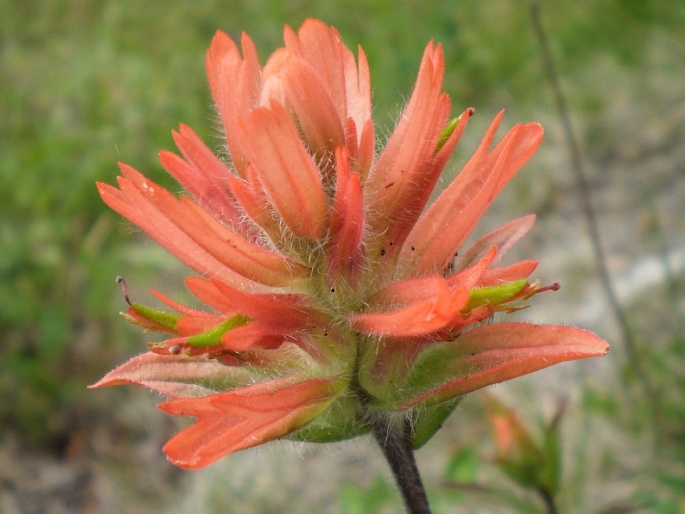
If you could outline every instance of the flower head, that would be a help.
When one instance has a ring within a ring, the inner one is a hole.
[[[168,333],[168,339],[106,375],[95,387],[132,383],[155,389],[170,399],[159,406],[168,413],[196,417],[197,422],[171,439],[164,449],[173,462],[188,469],[206,466],[228,453],[283,437],[312,441],[340,440],[367,432],[372,417],[405,415],[412,420],[416,446],[429,439],[463,394],[564,361],[605,354],[608,345],[593,334],[574,328],[513,323],[482,324],[496,312],[517,310],[525,300],[548,288],[527,280],[538,263],[525,261],[503,266],[503,254],[534,224],[532,215],[516,220],[481,238],[466,250],[461,247],[494,197],[533,154],[542,140],[542,127],[533,123],[516,125],[493,147],[502,112],[496,116],[477,150],[454,181],[427,207],[436,182],[473,114],[470,108],[452,120],[449,96],[442,91],[444,60],[441,45],[427,44],[412,96],[385,147],[377,148],[372,121],[368,64],[360,47],[357,58],[342,42],[337,31],[316,20],[306,20],[297,33],[285,27],[285,44],[261,67],[251,38],[242,35],[241,49],[225,34],[218,31],[206,56],[209,83],[225,135],[225,160],[214,155],[191,129],[182,125],[173,135],[182,156],[163,150],[160,162],[189,193],[178,198],[123,163],[117,187],[97,184],[103,200],[197,272],[185,285],[207,308],[188,308],[155,291],[167,311],[132,303],[126,316],[147,329]]]
[[[561,403],[551,422],[542,428],[542,437],[535,437],[516,411],[503,403],[492,395],[486,395],[485,400],[486,410],[493,432],[496,448],[495,462],[502,471],[521,486],[540,491],[552,496],[558,493],[562,464],[562,458],[560,444],[560,433],[561,419],[566,409],[566,402]]]

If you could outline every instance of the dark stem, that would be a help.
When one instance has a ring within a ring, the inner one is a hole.
[[[554,496],[546,489],[543,487],[539,487],[538,492],[544,501],[548,514],[557,514],[558,510]]]
[[[408,514],[430,514],[429,504],[415,460],[412,444],[410,423],[406,420],[400,424],[386,418],[380,418],[372,422],[373,435],[381,448],[391,468],[397,484],[402,494],[405,506]]]

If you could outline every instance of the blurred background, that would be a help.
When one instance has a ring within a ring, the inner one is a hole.
[[[167,464],[160,446],[184,424],[157,411],[158,396],[134,387],[89,391],[86,386],[126,359],[145,350],[146,336],[116,314],[126,307],[115,277],[123,274],[136,301],[150,301],[149,286],[176,297],[183,289],[184,268],[99,201],[94,181],[114,183],[119,159],[178,192],[157,161],[158,150],[174,148],[170,132],[181,122],[192,126],[210,146],[219,146],[219,134],[204,75],[204,54],[217,28],[237,39],[243,30],[255,39],[262,61],[281,43],[283,24],[297,28],[306,17],[317,17],[336,26],[351,49],[362,44],[370,62],[377,134],[389,134],[404,102],[409,96],[424,47],[431,38],[443,44],[446,57],[445,90],[451,95],[455,114],[472,105],[477,111],[444,179],[443,186],[468,158],[493,116],[505,107],[505,129],[520,121],[542,122],[547,134],[541,150],[498,199],[485,217],[481,233],[505,221],[534,211],[539,222],[513,255],[542,261],[536,275],[545,283],[560,281],[562,290],[535,298],[532,308],[517,314],[517,319],[578,325],[597,332],[612,344],[612,353],[600,360],[569,363],[490,389],[490,393],[517,410],[534,437],[540,438],[561,404],[566,406],[559,423],[560,513],[685,512],[685,72],[685,3],[681,0],[599,0],[540,2],[539,21],[545,33],[544,42],[528,2],[512,0],[452,1],[424,0],[276,1],[0,0],[0,455],[0,513],[313,512],[359,514],[402,510],[380,452],[366,439],[322,447],[281,443],[237,454],[208,469],[190,474]],[[550,512],[536,491],[510,477],[495,458],[497,453],[482,393],[471,394],[443,429],[417,456],[437,512]],[[549,75],[558,77],[568,117],[559,108]],[[579,150],[575,155],[563,126],[571,124]]]

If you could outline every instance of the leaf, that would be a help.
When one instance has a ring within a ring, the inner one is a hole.
[[[413,438],[412,443],[414,448],[418,449],[428,442],[437,432],[459,404],[463,398],[459,397],[452,401],[441,403],[435,406],[422,409],[417,409],[417,413],[413,419]]]

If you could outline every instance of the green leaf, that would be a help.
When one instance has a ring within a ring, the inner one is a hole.
[[[546,490],[555,495],[559,492],[562,466],[562,455],[559,428],[558,423],[548,428],[545,433],[544,442],[545,461],[540,472],[540,480],[541,484]]]
[[[417,413],[413,418],[413,446],[416,450],[421,447],[429,441],[442,426],[445,421],[459,404],[464,397],[459,397],[452,401],[441,403],[435,406],[420,409],[416,409]]]
[[[323,412],[310,423],[301,429],[289,435],[288,439],[307,442],[326,443],[350,439],[369,432],[370,427],[359,422],[358,417],[361,407],[358,400],[351,396],[345,396],[337,399]]]

